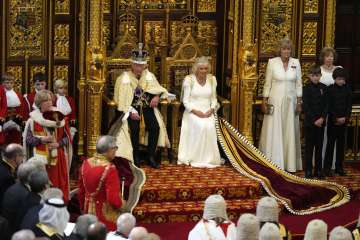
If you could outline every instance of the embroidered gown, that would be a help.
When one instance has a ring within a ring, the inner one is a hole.
[[[280,168],[290,172],[294,172],[302,169],[301,154],[300,135],[299,116],[295,113],[297,100],[297,97],[302,97],[302,90],[301,67],[298,59],[290,58],[287,69],[284,69],[282,61],[280,57],[269,59],[267,67],[263,93],[263,97],[268,97],[268,102],[274,106],[274,111],[272,115],[264,115],[259,145],[259,149],[274,163]]]
[[[217,104],[216,91],[216,78],[211,75],[207,75],[205,86],[201,86],[198,82],[195,75],[190,75],[185,77],[183,85],[183,101],[185,108],[182,120],[181,133],[180,138],[178,158],[178,164],[184,164],[196,167],[216,167],[221,165],[221,160],[217,142],[217,136],[216,131],[214,114],[208,118],[201,118],[190,112],[193,110],[198,110],[204,112],[206,112],[212,108],[216,109]]]

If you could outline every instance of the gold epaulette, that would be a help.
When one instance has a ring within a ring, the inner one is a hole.
[[[36,224],[36,226],[41,230],[49,237],[51,237],[57,234],[57,231],[53,228],[44,224],[40,223]]]
[[[352,232],[354,240],[360,240],[360,233],[359,228],[357,228]]]
[[[279,227],[280,235],[282,239],[290,240],[292,239],[291,232],[287,230],[285,226],[284,225],[279,223]]]

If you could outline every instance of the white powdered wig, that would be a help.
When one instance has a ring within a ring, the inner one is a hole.
[[[226,203],[224,199],[221,195],[210,195],[205,201],[203,216],[203,219],[210,220],[216,218],[221,218],[227,220],[228,220],[228,218],[226,208]]]
[[[127,236],[128,236],[131,231],[136,225],[136,218],[130,213],[124,213],[119,216],[116,223],[117,225],[117,231]]]
[[[148,236],[148,231],[143,227],[136,227],[132,229],[129,235],[129,240],[142,240]]]
[[[304,240],[327,240],[327,225],[324,221],[317,219],[315,219],[311,221],[307,225],[305,233]]]
[[[39,222],[45,225],[51,226],[52,227],[56,229],[58,234],[63,235],[64,235],[64,231],[67,225],[70,218],[69,212],[67,210],[63,200],[58,198],[51,198],[46,201],[43,207],[39,212]]]
[[[203,56],[202,57],[196,58],[195,63],[193,65],[192,69],[192,73],[195,74],[197,70],[200,65],[207,65],[208,69],[208,73],[212,72],[211,71],[211,65],[209,61],[209,57]]]
[[[340,226],[336,226],[330,233],[329,240],[352,240],[352,234],[349,230],[344,227]]]
[[[281,240],[281,237],[280,232],[278,226],[277,226],[273,223],[265,223],[261,229],[259,235],[259,240]]]
[[[237,239],[240,240],[258,240],[258,237],[260,229],[260,224],[258,219],[255,215],[246,213],[242,214],[237,223]]]
[[[260,222],[274,222],[278,223],[279,215],[279,209],[277,201],[276,202],[275,198],[269,197],[264,197],[260,199],[257,205],[256,214]]]

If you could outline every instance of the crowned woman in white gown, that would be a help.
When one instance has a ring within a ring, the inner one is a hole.
[[[181,132],[179,145],[178,160],[178,164],[184,164],[196,167],[216,167],[221,165],[221,160],[217,141],[216,126],[214,114],[218,105],[216,93],[216,80],[215,76],[208,74],[210,67],[207,57],[202,57],[197,59],[193,67],[194,74],[189,75],[184,78],[182,93],[183,94],[182,99],[185,109],[182,120]]]

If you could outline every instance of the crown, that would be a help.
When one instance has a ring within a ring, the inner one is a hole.
[[[148,52],[145,50],[143,50],[143,43],[139,43],[138,46],[139,48],[132,51],[132,62],[138,64],[147,64],[147,62]]]

